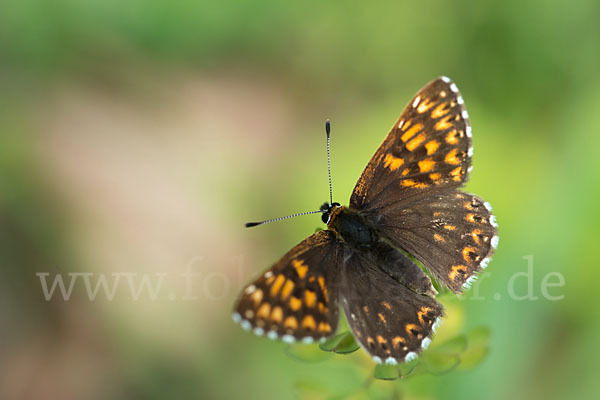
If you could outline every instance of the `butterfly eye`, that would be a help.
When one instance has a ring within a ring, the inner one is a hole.
[[[330,219],[330,214],[328,213],[323,213],[322,216],[322,220],[325,224],[329,224],[328,223]]]

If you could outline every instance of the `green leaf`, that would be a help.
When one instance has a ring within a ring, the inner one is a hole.
[[[423,357],[423,365],[426,370],[430,373],[434,375],[441,375],[449,372],[455,369],[461,362],[461,358],[459,354],[443,353],[430,353]]]
[[[337,335],[330,339],[320,344],[320,348],[325,351],[334,352],[340,354],[348,354],[353,352],[359,349],[360,345],[356,342],[352,334],[348,331]]]
[[[467,348],[460,358],[462,358],[462,362],[460,366],[461,369],[467,369],[472,368],[481,363],[485,358],[489,352],[489,341],[491,333],[489,327],[479,327],[474,329],[467,334],[467,338],[468,344]]]
[[[323,361],[331,357],[331,354],[321,351],[317,346],[304,344],[292,344],[285,347],[284,350],[287,355],[299,361],[308,362],[318,362]]]
[[[387,380],[394,380],[399,378],[400,374],[397,366],[391,365],[381,364],[377,364],[374,370],[374,376],[376,379]]]

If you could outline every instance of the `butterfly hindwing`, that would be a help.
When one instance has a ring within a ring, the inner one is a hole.
[[[359,253],[345,250],[351,254],[345,256],[340,293],[340,300],[345,311],[346,317],[354,335],[365,349],[372,355],[375,361],[380,363],[395,364],[399,362],[409,361],[418,355],[429,344],[437,321],[443,314],[442,306],[430,296],[413,292],[387,274],[372,260]]]
[[[350,200],[350,206],[359,209],[378,208],[397,203],[407,204],[426,193],[441,191],[458,187],[466,181],[470,166],[472,151],[471,128],[463,100],[455,84],[444,76],[431,82],[420,91],[407,106],[396,123],[363,172],[355,187]]]
[[[337,283],[335,276],[340,273],[337,269],[340,246],[332,231],[324,230],[312,235],[296,246],[271,268],[244,290],[237,304],[233,318],[245,329],[251,329],[258,335],[264,334],[271,339],[280,338],[287,342],[299,340],[309,343],[317,339],[329,336],[335,332],[338,320]]]
[[[424,264],[435,276],[438,280],[455,292],[468,288],[477,273],[486,267],[498,243],[497,225],[491,211],[491,206],[476,196],[455,190],[445,193],[437,193],[421,199],[407,207],[388,207],[381,209],[370,217],[382,232],[397,246],[410,253]]]

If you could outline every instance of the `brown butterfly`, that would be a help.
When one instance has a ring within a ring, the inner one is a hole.
[[[428,275],[413,261],[413,256],[441,283],[456,293],[470,287],[478,272],[487,266],[498,243],[497,226],[489,203],[457,189],[467,181],[473,153],[470,124],[463,100],[455,84],[443,76],[426,85],[408,105],[364,170],[353,191],[348,207],[333,202],[330,189],[330,202],[323,205],[319,211],[328,228],[312,235],[290,250],[285,256],[242,292],[232,318],[244,328],[273,339],[279,338],[286,342],[300,341],[307,343],[332,336],[337,329],[339,302],[342,306],[353,334],[378,363],[394,364],[414,359],[429,343],[444,309],[435,299],[437,293]],[[329,122],[327,122],[328,154],[329,158]],[[262,223],[248,223],[252,227]]]

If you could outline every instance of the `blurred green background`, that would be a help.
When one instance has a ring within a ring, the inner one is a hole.
[[[327,398],[331,396],[362,398],[393,393],[406,399],[599,399],[599,321],[594,294],[600,273],[596,253],[600,236],[599,190],[600,186],[600,3],[596,1],[550,1],[280,2],[269,0],[208,2],[35,0],[0,2],[0,271],[0,399]],[[466,188],[492,203],[500,225],[500,246],[484,280],[461,300],[446,299],[449,316],[436,341],[482,325],[491,328],[490,354],[480,366],[439,376],[425,375],[393,382],[371,381],[373,364],[363,351],[308,364],[288,356],[283,344],[250,335],[231,322],[232,303],[243,286],[321,224],[317,215],[244,231],[243,222],[317,208],[328,197],[323,121],[331,117],[334,199],[345,204],[358,176],[396,118],[418,89],[439,75],[448,75],[458,84],[470,113],[474,135],[474,171]],[[137,273],[121,279],[111,300],[100,291],[94,300],[89,299],[83,277],[88,276],[93,287],[102,275],[110,282],[122,273]],[[76,279],[68,302],[56,293],[46,302],[41,281],[51,282],[57,275]],[[145,277],[154,286],[164,276],[155,297],[145,290],[135,300],[128,285]],[[547,288],[550,296],[565,296],[553,302],[541,291],[545,275],[555,272],[564,276],[564,286]],[[526,271],[532,255],[532,279],[511,276]],[[537,300],[518,300],[510,290],[522,297],[531,289]],[[188,270],[198,275],[186,281],[181,275]]]

